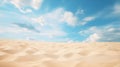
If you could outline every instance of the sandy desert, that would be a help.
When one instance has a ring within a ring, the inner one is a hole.
[[[120,67],[120,43],[118,42],[103,42],[85,43],[62,43],[44,42],[30,41],[12,40],[0,40],[0,67]]]

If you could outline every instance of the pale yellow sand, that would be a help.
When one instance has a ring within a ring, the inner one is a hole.
[[[26,41],[20,41],[4,40],[0,40],[0,67],[120,67],[120,43],[116,42],[114,43],[110,42],[104,43],[105,42],[99,43],[56,43],[44,42]]]

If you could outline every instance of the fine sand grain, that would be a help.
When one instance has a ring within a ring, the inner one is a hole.
[[[120,43],[118,42],[100,42],[90,43],[61,43],[43,42],[31,41],[9,40],[0,40],[0,67],[120,67]]]

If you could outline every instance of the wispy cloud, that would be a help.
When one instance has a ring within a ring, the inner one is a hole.
[[[101,41],[120,41],[120,32],[119,24],[120,18],[119,20],[120,14],[120,3],[117,3],[117,2],[114,4],[113,3],[109,2],[110,4],[103,4],[102,6],[106,7],[104,8],[100,8],[102,7],[96,9],[97,6],[93,5],[90,5],[90,7],[96,7],[92,10],[90,10],[89,7],[82,5],[82,4],[80,5],[75,2],[76,6],[75,4],[72,8],[71,5],[65,4],[66,5],[62,5],[64,4],[59,2],[60,4],[56,6],[53,6],[57,4],[58,3],[53,1],[51,2],[46,2],[46,1],[42,0],[0,0],[0,33],[2,34],[7,33],[5,34],[10,33],[10,35],[19,34],[24,37],[25,34],[26,39],[33,39],[54,40],[52,39],[71,42],[83,41],[81,40],[85,39],[84,41],[90,42]],[[86,9],[79,9],[78,6],[79,6]],[[76,33],[80,30],[82,30],[78,33],[80,34]],[[105,23],[108,26],[104,26]],[[109,6],[111,4],[113,4],[114,5]],[[91,12],[94,11],[95,13]],[[44,1],[44,5],[43,2],[43,1]],[[68,7],[63,7],[66,6]],[[101,6],[100,4],[99,6]],[[74,7],[76,8],[73,8]],[[87,30],[84,30],[85,29]],[[16,37],[17,39],[17,36]]]
[[[86,30],[82,31],[79,32],[83,32],[85,35],[88,34],[90,36],[86,38],[87,39],[83,41],[91,42],[100,41],[105,42],[103,41],[107,42],[105,41],[109,42],[108,41],[110,42],[115,41],[120,41],[120,37],[117,36],[120,36],[120,30],[119,25],[107,25],[109,26],[97,27],[92,27]],[[81,35],[81,34],[80,33],[80,35]],[[82,35],[83,35],[83,34],[82,33]]]
[[[37,27],[35,29],[34,25],[26,24],[21,24],[23,23],[19,24],[21,23],[16,23],[12,24],[8,27],[0,27],[0,34],[8,33],[8,36],[10,32],[10,36],[12,34],[23,36],[21,35],[24,35],[24,38],[29,39],[35,39],[39,40],[40,39],[41,40],[42,38],[44,42],[45,39],[43,38],[52,39],[59,37],[63,37],[67,35],[67,33],[63,31],[63,30],[58,27],[59,28],[54,27],[56,28],[48,28],[44,27],[40,29],[41,28]],[[37,38],[38,37],[40,38]]]
[[[27,13],[32,12],[32,11],[31,7],[32,8],[35,10],[41,9],[40,8],[42,4],[43,0],[3,0],[2,3],[3,4],[10,3],[8,4],[13,4],[19,11],[23,13]]]
[[[116,14],[119,14],[120,16],[120,3],[116,3],[114,6],[114,12],[112,13]]]
[[[84,25],[91,21],[92,21],[96,18],[92,16],[90,16],[88,17],[83,18],[80,22],[80,25]]]
[[[96,33],[91,34],[85,41],[82,42],[95,42],[99,40],[100,38],[100,36]]]
[[[39,32],[38,35],[43,36],[49,38],[61,37],[65,37],[63,36],[67,35],[66,32],[62,31],[64,30],[56,29],[53,29],[49,30],[41,30],[40,34]],[[51,32],[51,30],[52,30],[52,31]]]
[[[62,13],[65,13],[63,9],[60,8],[60,9],[55,10],[52,12],[47,13],[43,15],[38,16],[40,17],[35,17],[31,16],[31,17],[28,16],[15,13],[7,12],[7,14],[4,14],[4,15],[8,17],[7,19],[11,18],[11,16],[7,16],[8,15],[13,15],[13,16],[12,18],[17,20],[11,20],[6,22],[8,22],[7,24],[11,25],[11,24],[15,27],[9,27],[5,28],[6,31],[1,30],[1,33],[9,32],[10,33],[21,33],[30,35],[30,38],[34,36],[36,37],[37,36],[45,37],[49,39],[49,38],[62,37],[66,36],[66,32],[62,29],[61,25],[66,22],[63,22],[63,18]],[[29,38],[28,36],[27,38]],[[21,21],[18,21],[19,20]],[[18,31],[15,31],[16,30]]]
[[[38,10],[41,6],[43,2],[43,0],[33,0],[31,1],[31,5],[34,9]]]
[[[116,1],[112,6],[109,6],[98,12],[95,16],[98,18],[110,19],[111,18],[119,18],[120,16],[120,2]]]
[[[32,33],[32,31],[27,29],[28,28],[22,28],[17,26],[11,25],[13,26],[5,27],[0,27],[0,32],[1,34],[4,33],[2,34],[7,33],[12,33],[16,34],[21,33],[23,34],[28,33]]]
[[[79,15],[84,14],[85,11],[82,9],[78,9],[75,14],[75,15]]]
[[[35,26],[29,23],[30,24],[26,23],[13,23],[13,25],[26,29],[34,32],[41,32],[39,30],[35,28]]]
[[[58,23],[56,24],[62,23],[66,23],[71,26],[75,26],[77,22],[77,18],[72,12],[64,10],[63,8],[59,8],[55,10],[53,10],[53,11],[40,16],[36,18],[32,18],[34,21],[40,23],[42,25],[46,23],[52,24],[53,23]]]

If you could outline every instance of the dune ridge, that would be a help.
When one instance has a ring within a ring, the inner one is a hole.
[[[120,42],[102,42],[84,43],[64,43],[46,42],[29,41],[15,40],[0,40],[0,67],[120,67]]]

